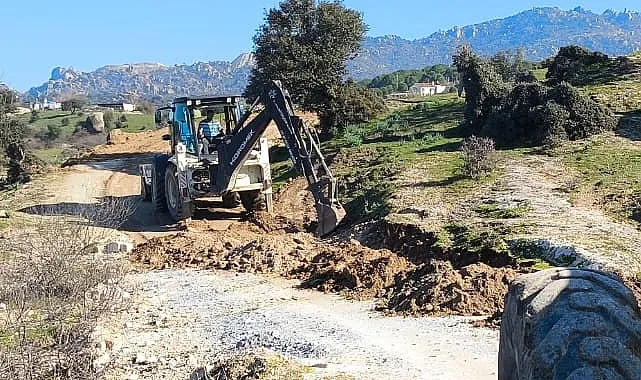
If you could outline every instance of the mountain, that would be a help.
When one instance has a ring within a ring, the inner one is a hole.
[[[417,69],[441,63],[451,63],[451,58],[457,47],[463,44],[470,44],[476,53],[482,55],[492,55],[499,51],[522,49],[529,60],[539,61],[554,55],[560,47],[572,44],[603,52],[609,55],[626,55],[641,48],[641,14],[629,11],[619,12],[609,10],[602,14],[596,14],[581,7],[567,11],[556,8],[535,8],[504,19],[499,19],[464,27],[456,27],[446,31],[440,31],[422,39],[411,41],[395,36],[368,38],[362,43],[362,51],[349,64],[350,73],[356,79],[367,79],[381,74],[403,69]]]
[[[416,69],[441,63],[450,63],[452,55],[461,44],[470,44],[477,53],[483,55],[492,55],[499,51],[522,49],[528,59],[537,61],[553,56],[560,47],[572,44],[579,45],[611,55],[626,55],[641,48],[641,13],[629,11],[618,12],[611,9],[599,15],[580,7],[568,11],[557,8],[535,8],[510,17],[434,33],[426,38],[410,41],[397,36],[369,37],[363,41],[361,50],[355,58],[348,63],[349,74],[356,80],[365,79],[402,69]],[[41,86],[28,91],[27,96],[33,98],[57,98],[73,94],[84,94],[94,101],[120,100],[124,98],[142,98],[158,102],[180,95],[190,95],[232,92],[243,92],[253,61],[251,54],[243,54],[232,62],[211,62],[186,65],[165,66],[160,64],[137,64],[106,66],[90,73],[82,73],[72,69],[58,68],[54,69],[50,80]]]
[[[229,93],[241,93],[245,86],[253,63],[253,56],[246,52],[231,62],[201,62],[190,65],[180,65],[168,66],[152,63],[143,63],[105,66],[89,73],[58,67],[53,70],[49,81],[38,87],[31,88],[25,95],[29,98],[41,99],[46,98],[62,98],[73,95],[84,95],[93,101],[102,102],[145,99],[156,102],[166,101],[177,96]]]

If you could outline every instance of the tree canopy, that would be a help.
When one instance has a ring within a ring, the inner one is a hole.
[[[334,114],[338,111],[332,108],[337,102],[337,97],[351,92],[340,89],[347,84],[343,81],[347,74],[345,62],[356,54],[367,29],[359,12],[344,7],[340,1],[286,0],[277,8],[271,9],[267,12],[264,23],[259,29],[254,39],[255,47],[254,54],[256,64],[251,73],[245,96],[252,97],[259,95],[268,83],[273,80],[280,80],[290,92],[294,101],[304,109],[318,112],[321,119],[327,121],[345,119]],[[337,125],[324,125],[326,130]]]

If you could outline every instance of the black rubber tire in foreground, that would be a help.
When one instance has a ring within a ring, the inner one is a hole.
[[[507,296],[501,327],[499,355],[499,380],[552,380],[641,379],[641,316],[634,294],[615,277],[601,272],[586,270],[556,268],[518,277],[511,285]]]
[[[163,154],[154,156],[152,163],[152,173],[151,198],[155,212],[163,212],[167,211],[167,204],[165,196],[165,173],[168,163],[169,155]]]
[[[180,192],[177,175],[176,167],[172,164],[167,166],[165,177],[165,196],[167,200],[167,205],[169,216],[176,222],[191,218],[191,202],[185,200]]]
[[[258,190],[251,191],[239,192],[240,196],[241,202],[243,206],[248,212],[263,211],[267,208],[264,195]]]

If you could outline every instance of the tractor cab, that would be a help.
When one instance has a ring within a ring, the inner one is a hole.
[[[171,141],[172,154],[176,153],[176,147],[182,147],[187,155],[211,160],[215,153],[217,145],[235,133],[243,112],[244,100],[240,95],[228,95],[224,96],[182,97],[174,100],[171,106],[160,108],[156,111],[155,120],[158,127],[169,126],[170,133],[167,139]]]

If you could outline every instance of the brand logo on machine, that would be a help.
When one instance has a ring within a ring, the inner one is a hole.
[[[249,142],[253,136],[255,131],[251,130],[243,142],[238,149],[234,154],[230,162],[231,166],[234,166],[239,158],[242,152],[246,147]]]

